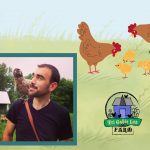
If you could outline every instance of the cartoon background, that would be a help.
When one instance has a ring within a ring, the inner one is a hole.
[[[127,28],[130,23],[144,24],[150,22],[149,6],[150,2],[147,0],[138,1],[132,0],[121,1],[117,0],[112,1],[106,0],[78,1],[80,0],[72,1],[66,0],[62,1],[42,0],[22,1],[16,0],[10,1],[6,0],[4,1],[0,0],[0,52],[24,52],[28,53],[33,52],[70,53],[75,51],[78,55],[78,73],[77,71],[78,79],[78,93],[77,97],[78,113],[77,119],[78,127],[78,146],[27,146],[0,146],[0,149],[12,149],[19,150],[20,148],[23,150],[30,148],[38,150],[56,149],[61,150],[75,150],[92,149],[96,150],[103,149],[117,150],[134,149],[140,150],[141,148],[144,150],[148,149],[150,145],[149,141],[150,135],[150,123],[149,119],[150,113],[150,76],[143,76],[143,70],[137,67],[137,62],[142,59],[150,59],[150,43],[145,42],[139,37],[135,39],[130,37],[127,31]],[[117,91],[123,91],[131,93],[139,100],[141,112],[139,117],[142,118],[142,125],[134,128],[135,135],[118,136],[112,135],[112,129],[104,127],[105,111],[105,104],[108,98]],[[114,40],[122,44],[123,50],[113,59],[110,55],[103,61],[99,63],[97,67],[100,72],[99,74],[92,75],[87,73],[88,69],[88,65],[81,57],[79,53],[79,48],[80,42],[76,31],[77,29],[77,25],[82,21],[87,22],[94,37],[97,41],[108,42],[108,43]],[[135,61],[132,65],[133,70],[129,75],[127,79],[122,79],[122,74],[116,69],[114,65],[122,60],[122,57],[128,49],[136,50],[137,55]]]

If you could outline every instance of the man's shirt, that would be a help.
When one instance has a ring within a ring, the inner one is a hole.
[[[39,110],[34,109],[32,105],[33,101],[33,99],[29,99],[29,104],[30,110],[32,115],[36,130],[40,139],[40,141],[52,141],[68,139],[68,138],[72,138],[73,135],[72,131],[70,118],[69,113],[66,109],[55,102],[54,101],[50,101],[50,103],[46,106]],[[26,110],[25,105],[23,100],[19,99],[13,104],[8,113],[6,117],[12,122],[15,124],[16,130],[16,141],[37,141],[34,133],[30,123],[28,117]]]

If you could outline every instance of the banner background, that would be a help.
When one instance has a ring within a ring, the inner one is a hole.
[[[135,39],[131,38],[127,30],[128,24],[136,22],[139,24],[150,23],[149,19],[150,15],[148,14],[150,1],[144,0],[139,2],[134,0],[132,2],[128,0],[123,2],[118,0],[111,1],[93,0],[92,2],[84,1],[76,1],[72,2],[67,0],[63,1],[23,1],[13,1],[11,2],[6,0],[6,2],[1,1],[0,10],[0,53],[64,53],[77,53],[77,146],[8,146],[10,145],[0,146],[0,150],[6,149],[7,150],[25,150],[29,149],[38,150],[90,150],[92,149],[97,150],[101,149],[112,150],[112,149],[119,150],[134,149],[139,150],[143,149],[144,150],[149,149],[150,144],[149,140],[150,136],[150,123],[149,119],[150,113],[150,75],[145,76],[143,75],[144,71],[138,68],[137,64],[139,60],[143,60],[150,59],[150,43],[145,42],[139,37]],[[140,106],[140,117],[142,120],[141,126],[134,127],[134,135],[112,135],[112,128],[107,128],[104,126],[105,112],[105,104],[109,97],[116,92],[128,92],[134,95],[138,99]],[[79,52],[79,48],[80,42],[76,31],[78,26],[81,21],[85,21],[89,24],[93,37],[98,41],[110,43],[113,41],[120,42],[123,48],[121,52],[115,57],[108,56],[103,61],[99,63],[97,67],[100,72],[101,73],[92,75],[88,73],[88,66],[85,60],[83,60]],[[125,53],[125,51],[130,49],[135,50],[137,54],[134,62],[132,65],[133,70],[129,75],[127,79],[122,79],[123,76],[115,66],[118,62],[122,62],[122,58]]]

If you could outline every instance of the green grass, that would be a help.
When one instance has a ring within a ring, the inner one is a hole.
[[[70,113],[71,124],[73,127],[73,113]]]
[[[6,125],[6,121],[0,121],[0,142],[2,140],[2,136]],[[16,135],[14,131],[13,140],[14,142],[16,138]]]

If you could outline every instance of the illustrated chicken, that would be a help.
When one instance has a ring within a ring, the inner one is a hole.
[[[95,40],[92,36],[90,32],[90,30],[88,26],[85,22],[81,22],[78,26],[78,30],[77,31],[79,35],[79,39],[81,40],[80,49],[80,53],[81,55],[86,61],[89,66],[89,73],[94,73],[94,72],[98,73],[99,72],[96,68],[97,64],[104,59],[109,55],[115,56],[117,52],[121,51],[121,45],[117,43],[113,42],[112,44],[104,43],[100,43]],[[91,66],[94,65],[94,71],[91,70]]]
[[[112,116],[115,118],[116,114],[116,112],[111,114],[113,115]]]
[[[122,78],[127,78],[127,75],[131,72],[132,68],[131,65],[122,63],[117,63],[119,64],[115,65],[125,76]]]
[[[31,82],[31,80],[25,79],[23,76],[23,74],[21,70],[17,68],[15,68],[13,72],[14,78],[15,80],[16,88],[24,99],[27,95],[28,97],[28,92],[29,86]]]
[[[139,67],[143,69],[144,69],[145,73],[144,71],[144,75],[148,75],[149,74],[150,76],[150,60],[146,60],[142,61],[139,61],[138,63],[138,67]]]
[[[130,118],[132,117],[132,114],[130,114],[126,115]]]
[[[135,56],[136,55],[135,51],[129,50],[125,53],[125,54],[123,58],[124,63],[130,61],[131,63],[134,62]]]
[[[146,24],[138,25],[135,23],[134,24],[130,24],[128,27],[128,32],[131,33],[135,38],[138,34],[140,36],[146,41],[150,43],[150,24]]]

